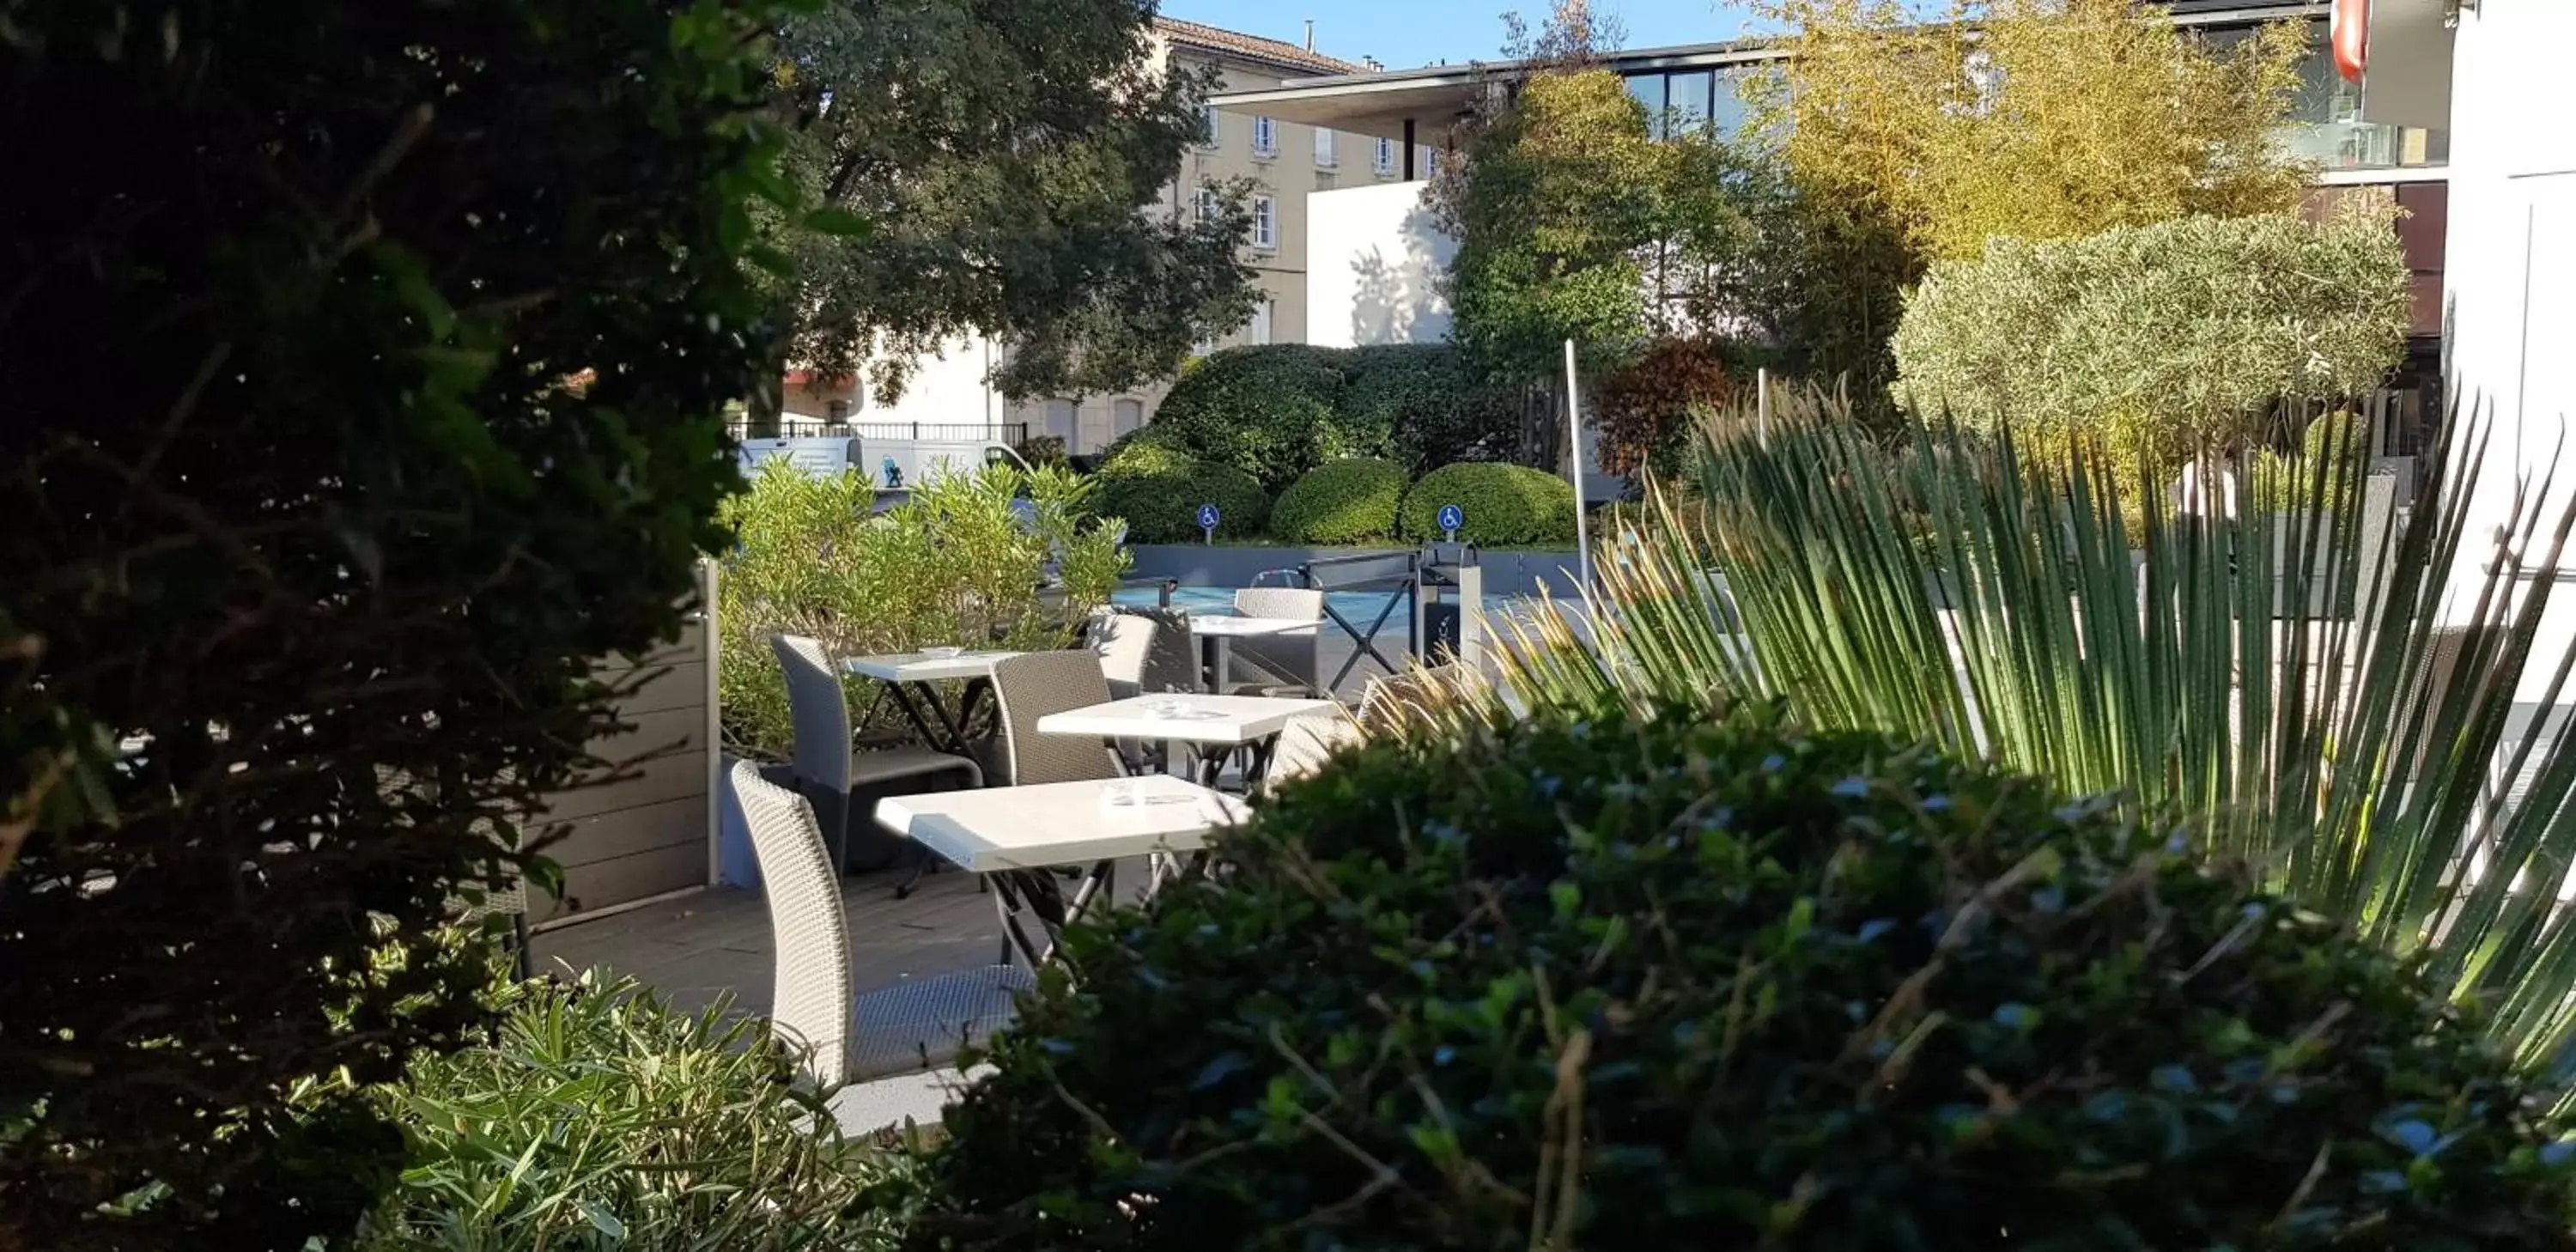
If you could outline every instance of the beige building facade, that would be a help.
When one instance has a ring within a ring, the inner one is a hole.
[[[1310,342],[1307,310],[1308,196],[1313,192],[1400,182],[1408,166],[1398,142],[1257,114],[1203,109],[1206,138],[1187,152],[1178,175],[1151,211],[1184,216],[1200,212],[1200,191],[1246,180],[1252,185],[1253,227],[1241,254],[1254,273],[1259,302],[1249,322],[1202,345],[1202,351],[1251,344]],[[1015,404],[1001,397],[985,381],[998,349],[968,337],[919,362],[903,397],[892,405],[874,403],[851,384],[818,384],[801,374],[791,377],[786,408],[812,422],[934,425],[950,432],[967,425],[1058,436],[1074,454],[1096,454],[1117,437],[1149,421],[1170,385],[1163,383],[1115,394],[1040,398]],[[1311,47],[1168,18],[1155,20],[1153,58],[1157,69],[1213,67],[1221,78],[1216,93],[1269,91],[1307,79],[1365,72],[1368,67],[1317,53]]]

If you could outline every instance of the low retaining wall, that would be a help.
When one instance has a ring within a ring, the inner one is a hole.
[[[1178,545],[1137,544],[1130,547],[1134,560],[1131,578],[1171,578],[1186,586],[1242,588],[1252,586],[1266,573],[1282,570],[1262,582],[1295,584],[1294,572],[1303,562],[1327,558],[1372,555],[1401,556],[1412,549]],[[1535,596],[1543,586],[1549,594],[1563,599],[1575,595],[1574,550],[1480,552],[1485,594],[1500,596]],[[1345,570],[1345,577],[1366,572],[1359,566]]]

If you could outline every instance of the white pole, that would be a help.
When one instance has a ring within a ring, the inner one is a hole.
[[[1757,438],[1759,446],[1767,448],[1769,400],[1767,378],[1767,368],[1757,368]]]
[[[1591,586],[1590,554],[1585,506],[1585,463],[1582,440],[1574,341],[1569,338],[1564,343],[1568,419],[1577,517],[1578,590],[1588,596]]]

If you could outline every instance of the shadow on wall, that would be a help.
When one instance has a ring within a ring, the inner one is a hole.
[[[1401,255],[1390,261],[1383,246],[1373,243],[1352,259],[1355,281],[1351,310],[1351,343],[1355,346],[1446,341],[1451,321],[1441,284],[1445,274],[1445,261],[1435,252],[1432,241],[1440,237],[1439,228],[1427,210],[1417,203],[1406,212],[1396,233],[1402,247]]]

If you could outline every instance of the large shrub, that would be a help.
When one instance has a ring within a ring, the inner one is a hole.
[[[9,5],[0,26],[0,470],[0,1061],[0,1248],[271,1248],[340,1237],[399,1161],[399,1136],[352,1094],[288,1110],[299,1082],[342,1071],[362,1084],[394,1077],[413,1051],[451,1046],[479,1015],[480,959],[430,940],[458,880],[491,873],[613,722],[600,662],[677,636],[718,500],[738,482],[723,446],[721,406],[760,387],[772,325],[745,278],[746,198],[774,183],[759,121],[773,6],[497,0],[135,3]]]
[[[1459,539],[1490,546],[1569,544],[1576,535],[1576,501],[1572,485],[1560,477],[1523,466],[1497,463],[1463,463],[1444,467],[1424,476],[1406,495],[1401,512],[1402,535],[1415,540],[1440,537],[1436,514],[1443,504],[1458,504],[1465,516]]]
[[[1674,337],[1655,340],[1641,355],[1602,378],[1592,399],[1603,471],[1627,475],[1647,468],[1651,459],[1666,456],[1687,439],[1694,416],[1729,403],[1733,390],[1716,341],[1703,337]]]
[[[792,754],[793,732],[783,677],[767,638],[779,632],[815,637],[834,657],[903,652],[926,645],[991,643],[1024,650],[1062,646],[1091,609],[1109,600],[1128,563],[1112,528],[1086,515],[1094,484],[1051,466],[1028,474],[992,466],[973,475],[939,475],[915,487],[896,508],[874,514],[874,487],[866,474],[812,475],[781,460],[768,461],[724,510],[738,540],[719,577],[721,647],[719,690],[726,741],[738,750],[780,759]],[[902,726],[897,710],[880,707],[881,730]],[[1013,506],[1023,487],[1032,510],[1025,515]],[[1041,594],[1050,567],[1056,571],[1054,595]]]
[[[2200,217],[2049,243],[1997,237],[1980,260],[1937,263],[1910,296],[1894,340],[1899,398],[1931,416],[1950,415],[1974,429],[1991,431],[2006,425],[2047,450],[2076,437],[2104,437],[2123,455],[2171,467],[2207,446],[2240,446],[2262,432],[2278,400],[2356,396],[2373,389],[2401,359],[2411,315],[2410,280],[2401,248],[2385,217],[2352,212],[2318,225],[2280,214],[2232,219]]]
[[[1354,458],[1328,462],[1307,473],[1280,495],[1271,512],[1271,532],[1276,539],[1293,544],[1352,544],[1390,540],[1396,535],[1398,509],[1408,481],[1401,465],[1378,458]]]
[[[1197,460],[1233,467],[1257,479],[1265,491],[1276,492],[1323,461],[1352,456],[1383,456],[1393,450],[1392,430],[1383,424],[1360,425],[1349,420],[1341,408],[1344,380],[1338,351],[1296,344],[1229,348],[1210,355],[1183,374],[1157,409],[1151,424],[1155,438]]]
[[[2471,1025],[2385,952],[2182,852],[2179,836],[2125,819],[2121,807],[1864,734],[1802,735],[1676,706],[1653,720],[1498,720],[1450,741],[1379,742],[1280,792],[1223,846],[1227,875],[1183,882],[1067,939],[1076,979],[1054,981],[987,1054],[998,1070],[953,1112],[915,1245],[960,1248],[1887,1248],[2565,1248],[2568,1146]]]
[[[1233,466],[1196,460],[1162,439],[1146,438],[1126,441],[1104,464],[1095,477],[1097,492],[1090,506],[1101,515],[1124,521],[1130,542],[1157,543],[1196,542],[1204,537],[1196,518],[1202,503],[1216,503],[1220,511],[1219,537],[1242,537],[1259,534],[1269,515],[1269,502],[1258,480]]]
[[[1347,382],[1340,401],[1345,423],[1353,430],[1390,432],[1395,458],[1416,474],[1450,462],[1503,459],[1517,435],[1517,412],[1495,391],[1479,385],[1461,352],[1447,344],[1392,344],[1345,349],[1339,358]]]
[[[550,1248],[616,1248],[627,1252],[815,1248],[862,1250],[895,1246],[896,1216],[862,1197],[906,1168],[907,1158],[844,1137],[826,1106],[829,1093],[799,1089],[793,1057],[761,1019],[738,1014],[728,997],[692,1014],[631,981],[585,973],[575,986],[533,981],[506,991],[506,1015],[488,1037],[461,1052],[416,1060],[405,1079],[376,1093],[404,1131],[409,1156],[401,1185],[370,1220],[361,1246],[371,1252],[429,1249],[538,1252]]]

